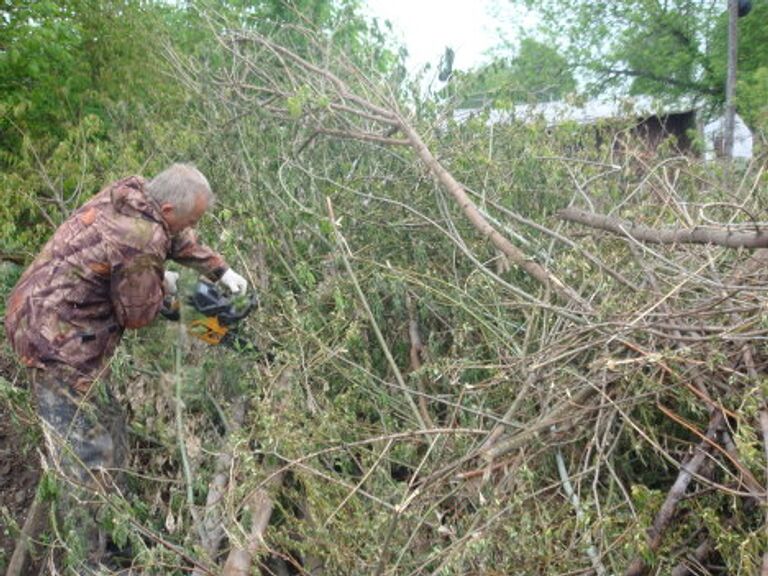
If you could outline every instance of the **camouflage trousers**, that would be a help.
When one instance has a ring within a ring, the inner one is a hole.
[[[120,471],[124,466],[127,455],[125,417],[122,409],[104,382],[86,378],[67,366],[52,366],[46,370],[31,369],[32,389],[38,414],[44,431],[49,466],[62,477],[65,485],[57,497],[57,515],[65,532],[77,540],[84,561],[89,564],[97,564],[104,554],[106,543],[105,533],[100,527],[100,518],[104,512],[103,497],[122,484]],[[76,569],[73,573],[86,574],[87,570]]]

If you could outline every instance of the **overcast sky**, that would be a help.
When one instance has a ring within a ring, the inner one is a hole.
[[[392,22],[395,33],[407,47],[410,55],[408,65],[412,72],[428,62],[436,66],[447,45],[455,51],[454,68],[467,70],[483,62],[483,53],[506,40],[515,43],[518,26],[532,24],[531,18],[525,16],[507,0],[367,0],[369,14]]]

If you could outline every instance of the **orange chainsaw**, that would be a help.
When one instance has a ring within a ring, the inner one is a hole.
[[[201,279],[196,285],[193,293],[184,300],[190,309],[189,314],[184,310],[185,321],[190,334],[211,345],[218,345],[222,344],[240,348],[247,346],[247,342],[235,335],[234,330],[237,324],[247,317],[257,305],[258,301],[255,292],[240,296],[226,295],[213,284]],[[177,321],[182,317],[181,303],[178,296],[166,296],[160,312],[166,319]]]

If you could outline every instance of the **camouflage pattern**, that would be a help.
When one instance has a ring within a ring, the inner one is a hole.
[[[170,258],[217,281],[228,267],[220,255],[198,243],[191,228],[172,237],[156,203],[145,195],[143,178],[131,177],[112,184],[93,197],[61,225],[20,279],[8,298],[5,322],[8,339],[24,364],[30,368],[33,393],[46,438],[49,463],[71,486],[57,501],[61,518],[66,518],[87,549],[87,562],[96,566],[104,553],[106,536],[98,521],[102,508],[93,491],[100,485],[109,489],[119,478],[127,456],[124,414],[106,384],[108,369],[106,360],[112,355],[124,330],[143,327],[156,318],[163,301],[164,261]]]
[[[26,366],[44,369],[49,365],[66,366],[75,370],[78,376],[70,382],[80,392],[86,390],[113,352],[124,330],[145,326],[155,318],[162,305],[164,262],[170,258],[216,281],[228,267],[222,257],[198,242],[191,228],[172,237],[156,203],[144,194],[144,179],[134,176],[116,182],[94,196],[62,224],[21,278],[9,296],[6,313],[6,333],[14,349]]]

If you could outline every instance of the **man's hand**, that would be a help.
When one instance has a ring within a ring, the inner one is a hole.
[[[228,288],[233,294],[243,294],[247,291],[248,285],[246,279],[231,269],[228,269],[222,276],[220,280],[222,284]]]
[[[165,295],[170,296],[176,295],[177,291],[177,283],[179,276],[179,274],[175,272],[166,270],[164,273],[164,291]]]

